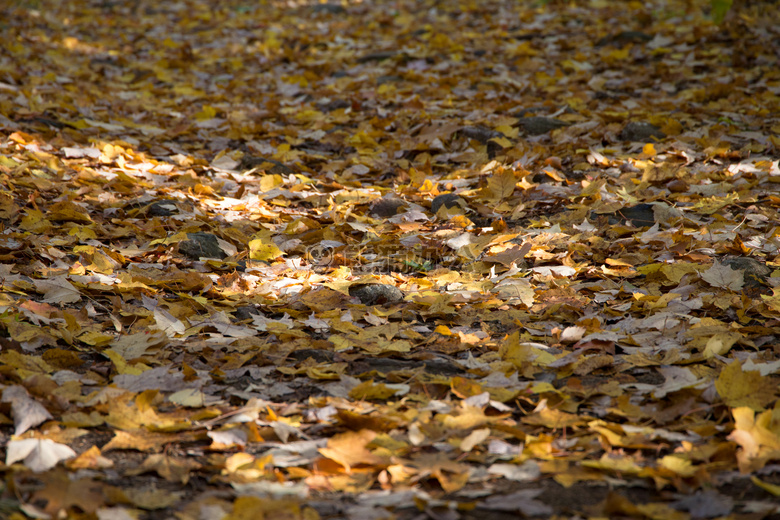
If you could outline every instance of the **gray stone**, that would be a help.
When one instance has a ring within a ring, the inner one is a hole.
[[[275,159],[245,155],[241,160],[240,167],[243,170],[257,169],[264,171],[268,174],[272,174],[287,175],[295,173],[295,170]]]
[[[609,225],[624,225],[631,224],[636,227],[643,227],[655,225],[655,219],[654,208],[652,204],[641,203],[631,207],[625,207],[615,212],[598,214],[595,212],[591,212],[590,217],[593,220],[597,220],[600,215],[607,216]]]
[[[147,215],[151,217],[157,216],[158,217],[164,217],[173,215],[179,212],[175,201],[171,200],[162,200],[160,201],[156,201],[149,205],[146,211]]]
[[[311,6],[311,11],[318,14],[341,15],[346,14],[347,11],[342,5],[333,3],[321,3]]]
[[[539,116],[532,116],[530,117],[525,117],[519,120],[519,124],[524,130],[528,134],[533,136],[545,134],[553,130],[567,126],[569,124],[554,118]]]
[[[382,218],[386,218],[391,217],[397,214],[399,209],[406,206],[406,202],[398,197],[392,196],[384,197],[377,200],[371,205],[370,212],[371,215]]]
[[[490,139],[501,137],[505,137],[503,133],[491,129],[481,125],[474,126],[467,126],[460,129],[459,134],[478,141],[482,144],[487,144]]]
[[[629,122],[623,129],[618,136],[622,141],[643,142],[652,142],[656,140],[664,139],[666,136],[660,129],[660,128],[652,124],[644,122]]]
[[[184,255],[194,260],[197,260],[202,257],[223,259],[228,256],[220,247],[216,236],[212,234],[203,232],[187,233],[188,239],[179,243],[178,247],[179,253]]]
[[[379,61],[379,62],[395,57],[398,53],[395,51],[380,51],[366,54],[356,59],[358,63],[365,63],[375,61]]]
[[[379,305],[389,303],[395,303],[403,300],[404,295],[397,287],[387,284],[370,284],[351,287],[349,291],[350,296],[357,298],[365,305]]]
[[[241,322],[251,320],[254,315],[260,315],[260,313],[255,307],[251,306],[241,306],[234,309],[233,316],[236,321]]]
[[[605,45],[613,45],[621,47],[631,43],[643,44],[652,40],[654,36],[640,31],[623,31],[616,34],[603,37],[595,44],[598,48]]]
[[[723,260],[722,263],[734,270],[744,270],[744,278],[745,286],[755,288],[762,286],[773,270],[752,257],[731,257]]]

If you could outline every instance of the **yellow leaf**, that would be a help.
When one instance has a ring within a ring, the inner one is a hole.
[[[513,172],[507,169],[504,169],[490,177],[488,181],[488,188],[494,199],[503,199],[511,196],[515,188],[516,180]]]
[[[707,215],[709,215],[717,212],[726,206],[734,203],[739,200],[739,194],[733,192],[724,197],[715,196],[713,197],[700,199],[692,206],[691,210],[696,213]]]
[[[551,383],[545,382],[536,382],[531,387],[531,392],[535,394],[541,394],[551,392],[555,393],[557,390]]]
[[[741,448],[737,453],[737,459],[740,471],[744,473],[749,473],[763,468],[768,461],[780,458],[780,425],[773,422],[773,412],[768,410],[756,416],[754,411],[747,407],[739,407],[731,411],[734,418],[735,428],[728,436],[728,440],[737,443]]]
[[[507,403],[516,399],[521,392],[520,390],[503,387],[489,387],[484,389],[489,392],[491,400],[498,401],[498,402]]]
[[[495,143],[502,147],[503,148],[508,148],[512,147],[513,143],[508,139],[505,137],[498,137],[490,140],[490,141]],[[518,129],[513,129],[517,132]]]
[[[436,215],[439,220],[449,220],[451,225],[464,229],[473,224],[464,214],[464,208],[457,204],[450,207],[443,205],[439,208]]]
[[[659,269],[669,281],[676,284],[680,282],[683,276],[687,274],[696,272],[703,267],[693,263],[679,262],[673,263],[675,264],[662,265]]]
[[[143,473],[152,472],[156,473],[161,477],[170,482],[174,482],[186,484],[189,480],[191,470],[199,469],[201,465],[193,460],[186,458],[175,457],[164,454],[152,454],[145,459],[143,463],[139,466],[126,471],[126,475],[139,475]]]
[[[369,380],[361,383],[354,387],[349,393],[349,397],[356,400],[386,400],[393,396],[398,389],[388,388],[384,383],[374,384],[373,380]]]
[[[505,339],[499,348],[499,355],[502,360],[510,362],[519,369],[529,362],[533,353],[530,346],[526,343],[521,344],[519,340],[519,332],[516,331]]]
[[[340,380],[345,367],[336,365],[331,365],[324,367],[311,367],[306,370],[306,374],[309,378],[317,380]]]
[[[618,455],[617,454],[613,455],[604,453],[598,461],[585,460],[580,463],[582,466],[595,469],[608,470],[626,474],[639,474],[643,469],[635,463],[630,457]]]
[[[190,408],[200,408],[206,405],[207,396],[202,391],[193,388],[179,390],[168,396],[168,401]]]
[[[665,455],[659,462],[661,466],[683,477],[691,477],[696,473],[697,468],[693,466],[690,460],[684,458],[676,455]]]
[[[763,295],[762,293],[761,297],[765,305],[776,312],[780,312],[780,288],[774,287],[772,296]]]
[[[26,210],[26,214],[23,216],[19,226],[24,231],[39,234],[45,234],[52,226],[51,222],[45,218],[42,212],[35,210]]]
[[[285,254],[270,240],[264,241],[261,237],[250,241],[248,245],[250,250],[250,258],[253,260],[257,260],[269,262]]]
[[[182,499],[182,493],[177,491],[169,491],[157,488],[135,487],[123,488],[122,493],[130,503],[140,508],[150,510],[170,508]]]
[[[101,347],[109,344],[115,339],[113,335],[104,334],[94,331],[88,331],[78,337],[79,341],[89,345],[94,346]]]
[[[321,112],[317,110],[310,109],[300,111],[296,115],[296,119],[303,122],[310,122],[321,121],[325,119],[325,115]]]
[[[742,334],[735,332],[724,332],[713,335],[707,342],[703,354],[705,358],[710,359],[716,356],[720,356],[725,355],[738,340],[742,338]]]
[[[196,120],[201,121],[212,119],[216,117],[217,113],[216,109],[209,105],[204,105],[201,111],[195,114]]]
[[[447,326],[443,325],[439,325],[435,328],[434,332],[445,336],[450,336],[453,334]]]
[[[2,194],[0,197],[0,218],[8,220],[15,216],[19,209],[20,208],[16,205],[12,196],[7,194]]]
[[[10,169],[19,166],[19,163],[15,161],[10,157],[4,156],[0,156],[0,166],[2,166],[6,167]]]
[[[434,192],[435,189],[436,191],[436,186],[432,181],[431,179],[426,178],[423,182],[418,189],[419,192],[424,193],[429,193]]]
[[[661,131],[668,136],[672,136],[679,135],[684,130],[682,124],[677,121],[677,120],[669,118],[661,128]]]
[[[375,149],[379,148],[379,144],[371,137],[362,131],[359,131],[346,140],[349,144],[354,146],[359,150]]]
[[[453,42],[450,37],[445,34],[441,33],[436,33],[430,38],[429,43],[430,47],[436,49],[449,49],[453,46]]]
[[[365,446],[377,436],[376,432],[367,429],[363,429],[357,432],[350,431],[342,434],[335,435],[328,440],[327,447],[319,449],[320,454],[340,464],[345,467],[347,473],[351,473],[351,467],[361,464],[366,464],[373,465],[382,463],[382,459],[369,451]]]
[[[520,131],[519,127],[514,127],[508,124],[505,124],[494,127],[496,131],[501,133],[508,138],[514,138],[518,137]],[[503,138],[496,138],[504,140],[508,143],[508,146],[504,146],[503,142],[499,142],[502,146],[507,147],[512,145],[511,141],[509,141]]]
[[[301,514],[300,511],[300,506],[297,501],[293,500],[270,499],[266,497],[246,496],[239,496],[233,504],[233,512],[224,520],[258,520],[275,518],[288,520],[299,519]]]
[[[155,245],[159,244],[168,245],[180,242],[188,239],[187,232],[179,232],[165,238],[156,239],[151,241],[149,245]]]
[[[331,335],[328,339],[334,346],[334,351],[338,352],[339,351],[347,350],[353,347],[355,344],[348,339],[341,335]]]
[[[537,56],[540,51],[534,48],[533,43],[526,41],[520,43],[512,49],[509,50],[509,55],[514,57],[523,56]]]
[[[199,183],[192,188],[193,192],[199,195],[209,196],[213,196],[218,197],[213,187]]]
[[[482,394],[484,391],[482,387],[478,382],[468,378],[460,377],[453,377],[450,382],[451,389],[456,396],[463,399],[477,395]]]
[[[673,509],[669,504],[661,503],[646,503],[636,505],[638,511],[642,513],[646,518],[654,520],[689,520],[691,516],[687,513]]]
[[[43,360],[40,355],[32,356],[24,355],[12,350],[7,350],[0,355],[0,364],[18,371],[18,375],[24,379],[34,374],[44,374],[53,372],[55,369]]]
[[[381,96],[384,95],[390,94],[394,92],[395,92],[396,88],[395,86],[389,83],[384,83],[377,88],[377,94]]]
[[[603,58],[609,63],[613,63],[617,61],[626,60],[629,56],[629,47],[625,47],[625,48],[613,50]]]
[[[270,175],[265,175],[260,178],[260,188],[261,192],[266,192],[270,191],[275,188],[281,186],[284,182],[282,176],[277,174],[268,174]]]
[[[612,446],[619,447],[625,446],[629,443],[624,442],[625,437],[624,432],[620,426],[615,424],[611,424],[601,420],[597,420],[589,423],[588,425],[589,429],[598,432],[602,437],[602,442],[605,442]]]
[[[194,88],[190,85],[174,85],[173,88],[173,92],[179,96],[205,96],[205,92]]]
[[[462,430],[467,430],[481,425],[491,421],[495,417],[488,417],[481,408],[465,405],[459,415],[439,414],[435,418],[447,427]]]
[[[408,173],[410,180],[410,184],[413,186],[421,186],[424,182],[426,178],[426,173],[413,167],[409,169]]]
[[[580,416],[548,408],[545,408],[540,411],[522,418],[521,421],[526,424],[539,425],[555,429],[583,425],[587,422],[585,418]]]
[[[754,476],[751,476],[751,481],[757,486],[763,489],[773,495],[773,496],[780,497],[780,485],[776,485],[764,482]]]
[[[759,371],[749,371],[743,372],[741,362],[734,361],[723,369],[715,383],[715,388],[727,406],[734,408],[739,407],[747,407],[756,411],[762,411],[766,405],[775,400],[775,393],[778,387],[770,379],[763,377]]]
[[[459,448],[464,452],[469,452],[475,447],[483,442],[489,437],[491,432],[490,428],[485,428],[483,429],[478,429],[473,431],[466,437],[461,441]]]
[[[79,469],[88,469],[97,470],[111,468],[115,464],[109,459],[102,456],[99,448],[93,445],[93,446],[75,458],[66,463],[67,467],[74,470]]]

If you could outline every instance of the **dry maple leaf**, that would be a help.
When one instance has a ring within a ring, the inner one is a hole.
[[[43,510],[54,517],[61,515],[68,515],[69,509],[75,506],[87,513],[93,513],[104,504],[105,500],[102,490],[104,484],[87,478],[72,480],[64,470],[58,470],[46,474],[41,477],[45,487],[33,493],[32,502],[44,501],[46,505]]]
[[[198,469],[202,466],[199,463],[185,458],[173,457],[163,454],[154,454],[147,457],[141,465],[136,468],[127,471],[126,475],[138,475],[148,472],[154,472],[170,482],[178,482],[185,485],[189,480],[191,471]]]
[[[52,416],[45,407],[30,397],[26,389],[20,386],[15,385],[4,388],[2,396],[2,402],[11,402],[11,412],[14,419],[15,429],[14,435],[20,435],[32,427],[37,426],[47,420],[52,418]]]
[[[345,470],[349,473],[353,467],[361,464],[376,465],[383,463],[383,459],[371,453],[365,446],[378,434],[370,430],[364,429],[357,432],[348,432],[331,437],[328,441],[327,447],[319,449],[320,454],[344,466]]]
[[[736,270],[724,264],[716,263],[709,269],[701,273],[701,277],[712,286],[735,291],[741,290],[744,285],[744,270]]]
[[[60,461],[75,457],[76,453],[69,447],[63,444],[60,444],[48,439],[28,438],[30,439],[14,440],[9,441],[7,445],[6,464],[12,464],[19,461],[23,461],[26,467],[35,472],[42,472],[50,469],[57,465]]]

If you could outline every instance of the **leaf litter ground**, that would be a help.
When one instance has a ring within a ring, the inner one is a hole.
[[[137,2],[29,0],[3,3],[0,57],[0,280],[0,435],[6,452],[0,512],[7,518],[194,519],[252,518],[449,519],[487,517],[768,518],[780,516],[779,285],[780,77],[776,2],[736,5],[719,27],[710,22],[707,2],[395,2],[295,3],[218,1]]]

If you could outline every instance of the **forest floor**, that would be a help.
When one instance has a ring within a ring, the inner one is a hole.
[[[0,366],[1,517],[123,520],[351,519],[630,518],[667,520],[780,518],[780,27],[778,2],[742,2],[715,25],[709,1],[375,1],[328,3],[233,0],[125,1],[105,0],[13,0],[0,5]]]

